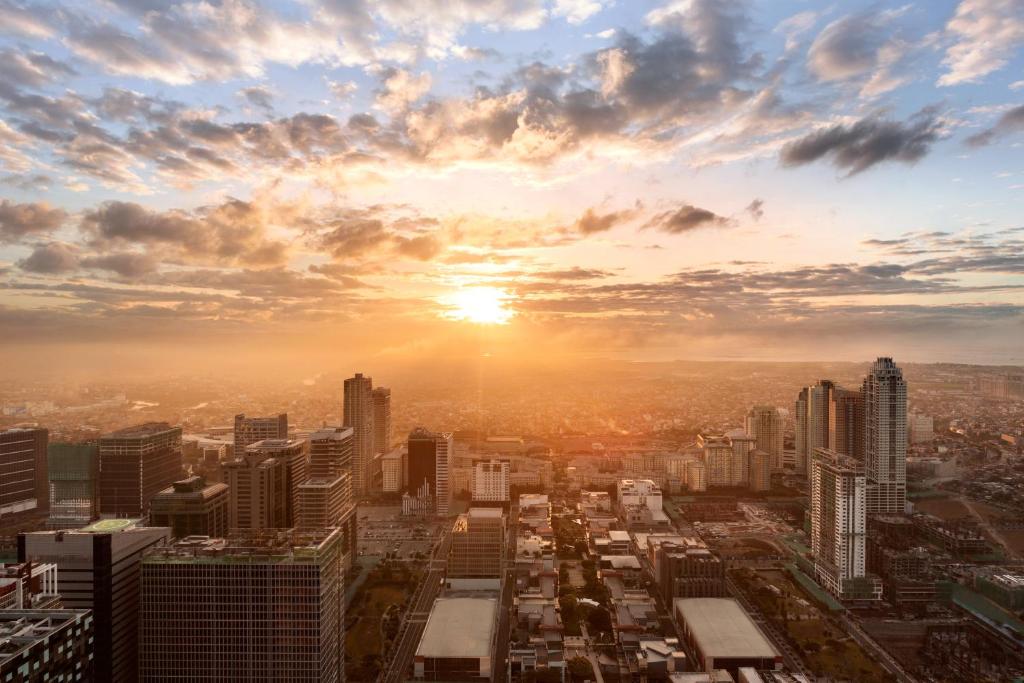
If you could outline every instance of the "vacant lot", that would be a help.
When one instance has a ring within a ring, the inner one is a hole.
[[[956,499],[950,498],[941,498],[939,499],[926,499],[915,502],[915,507],[918,511],[930,514],[944,520],[953,520],[971,516],[970,512],[963,503]]]

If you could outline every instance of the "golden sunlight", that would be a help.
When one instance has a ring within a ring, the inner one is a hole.
[[[511,296],[506,290],[487,286],[464,286],[451,294],[441,298],[440,302],[448,308],[444,315],[449,319],[460,320],[481,324],[507,324],[515,314],[515,311],[508,307],[507,303]]]

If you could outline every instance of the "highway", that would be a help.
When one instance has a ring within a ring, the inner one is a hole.
[[[435,546],[428,564],[426,573],[410,603],[411,607],[405,616],[396,642],[393,647],[394,655],[386,671],[382,672],[380,679],[383,683],[399,683],[411,677],[411,668],[416,650],[423,632],[432,606],[440,591],[441,582],[445,574],[447,559],[451,544],[451,529],[445,527]]]

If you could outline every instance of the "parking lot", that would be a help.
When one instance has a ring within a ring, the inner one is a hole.
[[[363,506],[358,507],[358,547],[360,556],[391,557],[404,560],[414,559],[418,553],[428,556],[440,531],[439,522],[429,518],[402,518],[400,506]]]

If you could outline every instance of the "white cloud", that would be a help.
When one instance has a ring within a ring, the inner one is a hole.
[[[570,24],[577,25],[582,23],[592,16],[598,13],[604,9],[604,3],[598,0],[556,0],[552,13],[556,16],[564,17]]]
[[[946,33],[954,42],[948,48],[943,62],[948,71],[939,78],[938,85],[947,86],[979,81],[989,74],[1002,68],[1024,43],[1024,3],[1020,0],[962,0],[946,27]]]

